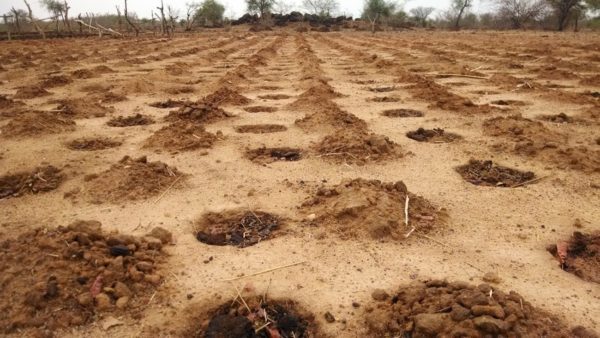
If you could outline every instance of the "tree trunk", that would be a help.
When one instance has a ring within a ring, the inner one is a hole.
[[[126,20],[130,26],[134,29],[136,37],[139,35],[139,28],[132,23],[128,16],[127,5],[127,0],[124,0],[124,15]]]
[[[32,23],[38,32],[42,37],[44,39],[46,39],[46,36],[44,31],[38,24],[34,19],[33,16],[31,8],[29,4],[26,0],[24,0],[24,2],[28,10],[28,12],[29,18]]]

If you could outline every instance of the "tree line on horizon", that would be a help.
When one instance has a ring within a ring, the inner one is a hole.
[[[219,27],[239,23],[258,22],[263,25],[272,25],[274,17],[279,20],[293,15],[309,17],[311,22],[327,24],[340,12],[339,0],[302,0],[302,7],[306,14],[295,11],[290,3],[284,0],[246,0],[247,13],[238,20],[224,17],[226,7],[218,0],[189,1],[182,10],[164,4],[164,0],[156,0],[156,6],[150,10],[150,18],[142,17],[128,10],[127,0],[123,0],[123,6],[116,5],[114,14],[78,13],[77,17],[69,16],[70,7],[67,0],[39,0],[40,4],[51,14],[48,18],[37,18],[33,13],[31,7],[27,0],[23,0],[26,9],[13,7],[3,15],[2,29],[8,34],[20,34],[34,29],[44,38],[49,31],[58,35],[62,32],[73,35],[86,33],[119,35],[152,31],[156,34],[171,35],[176,31],[190,31],[202,27]],[[449,8],[442,10],[421,6],[412,9],[407,12],[399,2],[394,0],[364,0],[364,6],[359,20],[366,22],[373,32],[384,27],[398,28],[423,27],[442,28],[458,30],[462,28],[505,29],[553,29],[563,31],[571,27],[577,31],[583,22],[589,28],[600,28],[600,0],[480,0],[491,2],[493,9],[489,12],[477,14],[471,11],[475,0],[452,0]],[[353,19],[342,16],[343,20]],[[437,10],[437,17],[432,17]]]

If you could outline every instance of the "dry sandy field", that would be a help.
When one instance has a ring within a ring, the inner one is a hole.
[[[153,37],[134,39],[69,39],[0,42],[0,336],[51,337],[598,337],[600,326],[600,35],[596,33],[425,31],[367,33],[361,32],[302,33],[285,30],[252,33],[242,29],[204,32],[167,39]]]

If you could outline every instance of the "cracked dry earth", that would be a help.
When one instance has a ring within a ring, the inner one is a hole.
[[[103,290],[115,304],[97,298],[82,305],[50,271],[38,270],[29,277],[7,274],[0,278],[0,335],[80,337],[145,337],[212,336],[224,331],[241,332],[238,336],[368,337],[466,332],[473,335],[529,333],[581,337],[600,331],[600,286],[566,271],[545,246],[558,247],[576,231],[589,234],[600,228],[600,57],[600,36],[591,33],[475,32],[408,32],[368,34],[359,32],[301,33],[286,30],[252,33],[237,28],[230,31],[212,31],[169,40],[154,38],[102,41],[102,49],[94,39],[2,42],[0,61],[0,254],[15,258],[20,249],[56,268],[61,252],[69,252],[60,264],[91,264],[108,280],[115,262],[154,261],[153,275],[141,277],[136,269],[122,272],[130,288],[142,296],[124,306],[108,283]],[[517,183],[476,185],[464,180],[456,169],[475,160],[533,174]],[[37,240],[79,220],[99,221],[105,233],[133,236],[121,241],[104,234],[91,244],[102,260],[81,259],[73,247],[86,246],[77,227],[59,231],[60,243]],[[253,222],[227,223],[236,228],[235,239],[205,221],[201,230],[207,236],[219,236],[219,243],[246,243],[245,236],[252,236],[250,245],[210,245],[196,239],[200,219],[240,213]],[[416,142],[405,135],[420,128],[453,132],[463,137],[457,142]],[[107,108],[102,115],[61,110],[58,101],[81,98]],[[276,152],[256,162],[246,154],[261,149],[294,149],[294,161]],[[155,123],[136,123],[118,128],[107,126],[108,120],[140,115]],[[67,305],[85,312],[85,321],[51,317]],[[68,145],[84,139],[111,141],[111,146],[79,150]],[[301,206],[311,199],[335,202],[315,215]],[[173,238],[162,246],[149,234],[156,226],[170,231]],[[239,126],[277,126],[275,133],[239,133]],[[165,137],[164,132],[184,125],[165,116],[185,116],[185,133]],[[271,214],[279,221],[265,233],[260,215]],[[85,293],[94,288],[95,274],[84,280],[74,275]],[[10,302],[34,310],[11,317]],[[56,167],[51,185],[40,168]],[[587,255],[589,269],[598,269],[597,257]],[[377,236],[357,228],[369,221]],[[40,292],[34,307],[27,307],[35,290]],[[536,316],[522,320],[518,307]],[[251,303],[247,311],[236,290]],[[363,178],[369,188],[349,182]],[[564,114],[559,122],[542,117]],[[15,245],[41,245],[34,251]],[[382,114],[386,111],[411,112],[407,114]],[[419,208],[416,201],[426,201],[427,208]],[[339,227],[323,223],[334,218]],[[53,318],[51,326],[38,318]],[[37,228],[34,242],[26,241]]]

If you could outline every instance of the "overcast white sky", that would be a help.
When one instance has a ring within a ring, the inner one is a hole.
[[[78,13],[92,12],[97,13],[116,13],[115,5],[123,6],[123,0],[67,0],[71,7],[71,15],[76,17]],[[128,6],[131,11],[135,12],[141,17],[150,17],[150,12],[161,0],[128,0]],[[449,6],[450,0],[407,0],[404,4],[405,11],[420,6],[434,7],[438,9],[444,9]],[[225,15],[229,17],[238,17],[245,13],[246,4],[244,0],[218,0],[226,6],[226,11]],[[363,5],[363,0],[338,0],[340,4],[340,14],[351,15],[355,17],[360,15]],[[26,8],[22,0],[0,0],[0,14],[8,12],[13,5],[16,8]],[[31,5],[35,15],[38,17],[47,16],[46,11],[42,9],[38,0],[28,0]],[[164,0],[165,5],[171,5],[180,10],[182,15],[185,7],[185,3],[192,0]],[[287,3],[294,9],[302,9],[300,5],[303,0],[283,0]],[[476,3],[473,9],[478,12],[478,3]]]

